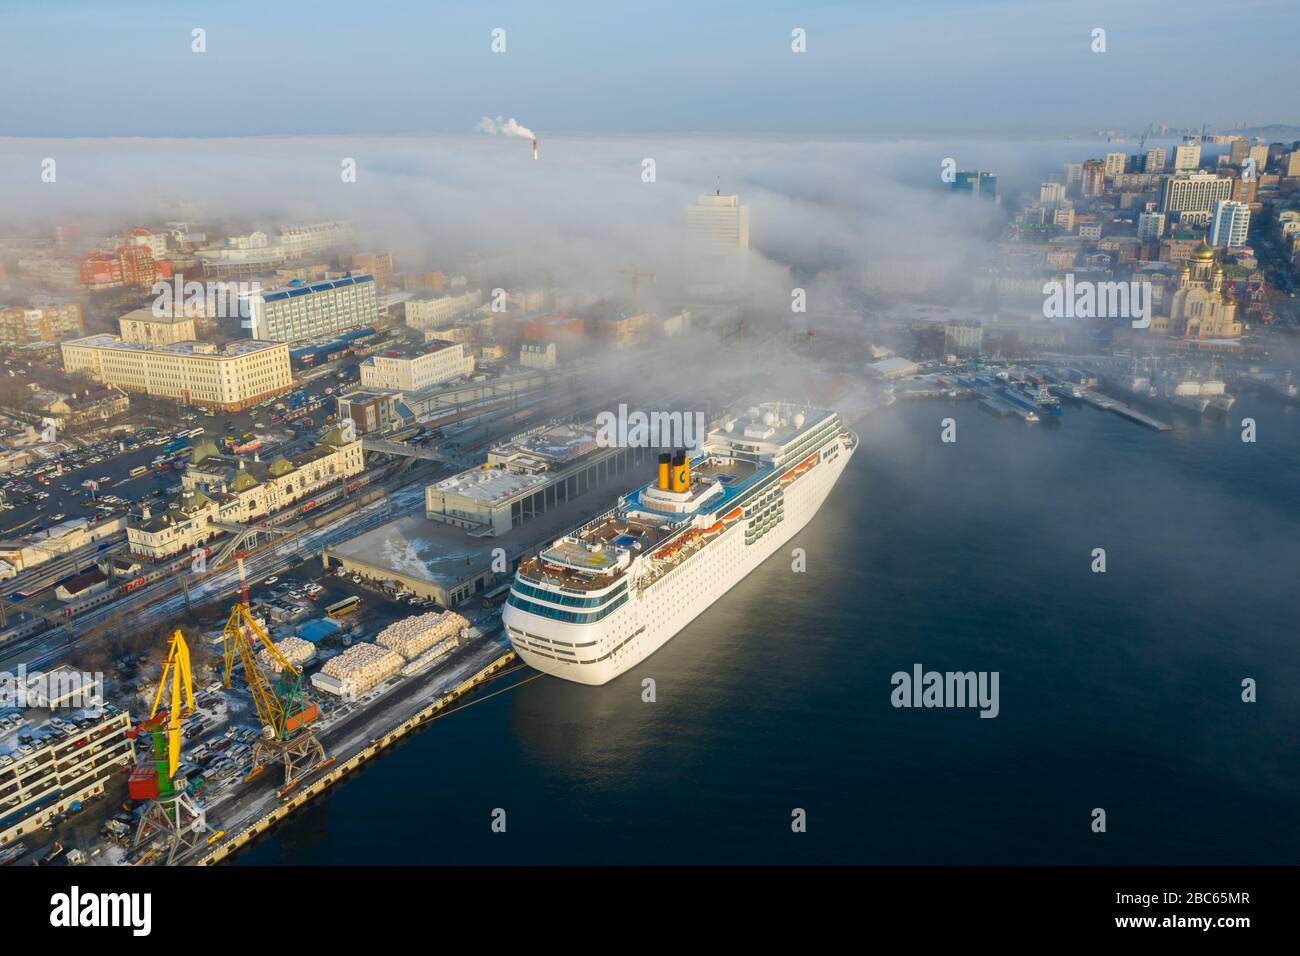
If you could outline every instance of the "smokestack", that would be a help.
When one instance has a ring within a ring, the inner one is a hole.
[[[690,473],[689,464],[685,450],[674,453],[672,460],[671,491],[680,493],[688,491],[690,486]]]
[[[537,139],[532,139],[533,151],[533,157],[535,161],[538,159],[538,143]]]
[[[661,490],[670,490],[671,486],[670,476],[671,458],[672,456],[668,453],[661,453],[658,457],[658,474],[657,487]]]

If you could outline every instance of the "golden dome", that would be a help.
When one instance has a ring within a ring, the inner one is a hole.
[[[1209,261],[1213,259],[1214,255],[1213,251],[1203,239],[1201,242],[1191,254],[1191,258],[1200,261]]]

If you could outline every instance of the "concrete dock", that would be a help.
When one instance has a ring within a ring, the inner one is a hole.
[[[407,735],[423,726],[475,690],[499,675],[517,660],[513,650],[502,652],[498,649],[479,657],[474,672],[410,716],[375,737],[351,746],[326,738],[327,747],[341,758],[325,772],[309,780],[282,800],[275,799],[273,781],[278,768],[272,768],[260,788],[267,791],[261,800],[252,802],[258,808],[251,819],[243,819],[226,831],[216,845],[181,861],[187,865],[209,866],[219,863],[276,825]],[[229,816],[217,810],[212,821],[217,826],[230,826],[230,822],[221,818]]]
[[[1157,431],[1168,431],[1172,429],[1170,425],[1145,414],[1121,401],[1106,396],[1088,389],[1079,389],[1079,397],[1086,403],[1102,410],[1109,411]]]

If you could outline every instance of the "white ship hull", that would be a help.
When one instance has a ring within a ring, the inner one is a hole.
[[[829,495],[856,447],[856,438],[846,431],[839,439],[835,455],[783,486],[784,516],[754,543],[745,544],[747,528],[755,519],[737,521],[690,558],[643,589],[635,580],[628,585],[629,600],[603,620],[591,625],[564,624],[507,605],[502,614],[510,640],[521,659],[537,670],[583,684],[601,686],[648,658],[807,525]]]

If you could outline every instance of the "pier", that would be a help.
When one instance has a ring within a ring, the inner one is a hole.
[[[266,833],[296,810],[302,807],[407,735],[440,716],[457,701],[503,672],[517,659],[514,651],[507,651],[412,716],[398,724],[302,787],[233,835],[228,834],[212,849],[199,859],[189,861],[192,865],[209,866],[220,863],[258,837]]]
[[[1102,410],[1109,411],[1157,431],[1171,431],[1170,425],[1145,414],[1121,401],[1113,399],[1088,389],[1079,389],[1079,396],[1081,400],[1094,407]]]

